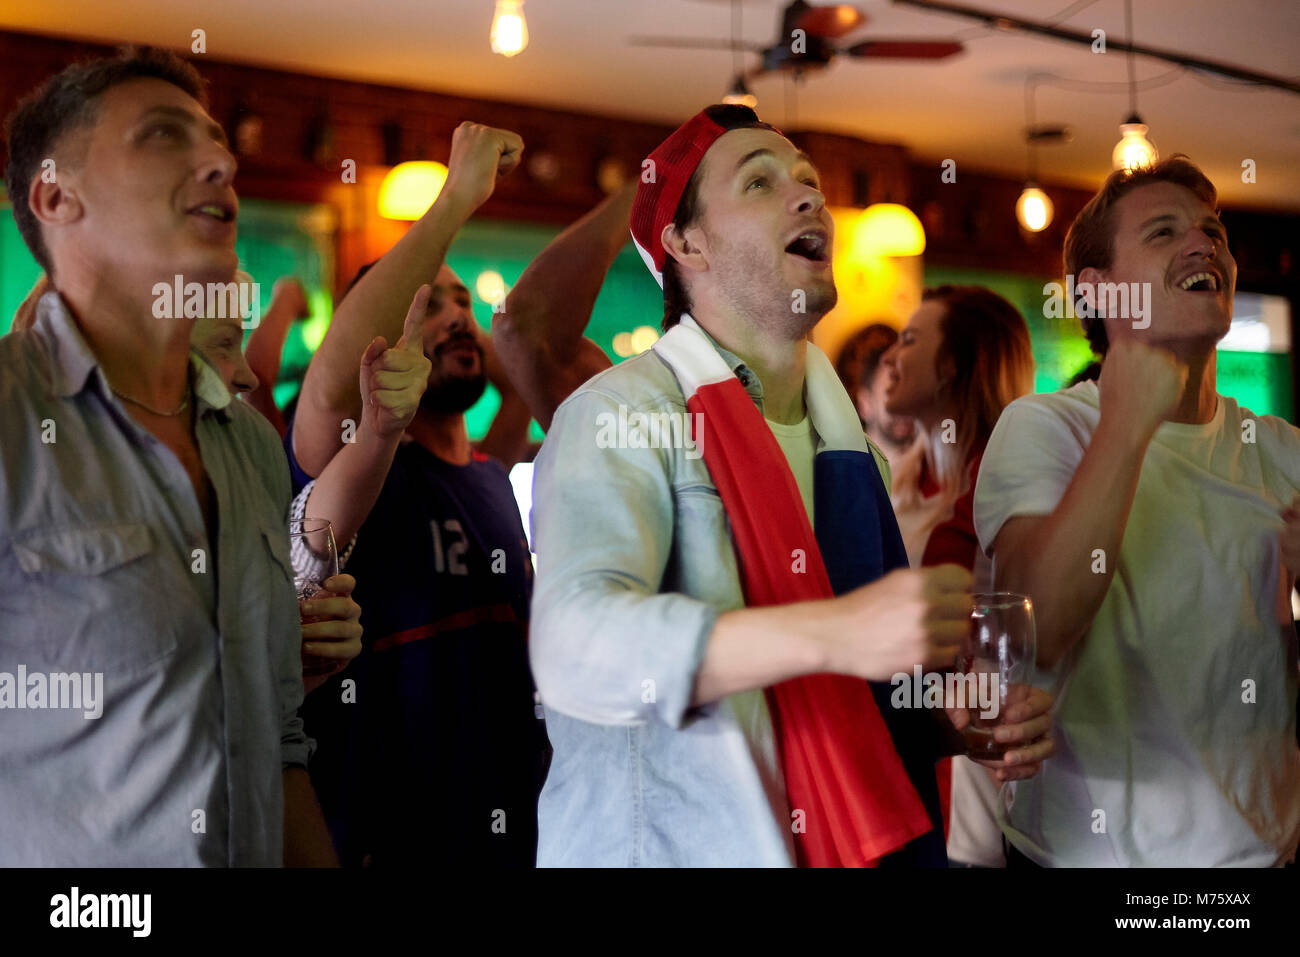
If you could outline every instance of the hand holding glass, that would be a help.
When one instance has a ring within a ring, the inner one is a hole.
[[[298,543],[293,552],[300,557],[307,556],[306,568],[295,567],[295,588],[299,602],[316,598],[331,597],[324,584],[339,573],[337,550],[331,524],[325,519],[305,518],[289,522],[291,544]],[[304,675],[315,676],[330,673],[338,668],[337,661],[303,653]],[[328,619],[318,616],[304,616],[300,612],[300,623],[304,624]]]
[[[1002,592],[974,594],[970,629],[958,656],[955,669],[962,682],[969,721],[961,730],[969,757],[979,760],[1000,762],[1012,743],[995,741],[994,728],[1005,721],[1005,713],[1013,685],[1026,683],[1035,657],[1036,643],[1032,602],[1027,596]]]
[[[311,518],[289,522],[290,544],[301,543],[294,550],[294,554],[307,556],[306,568],[295,568],[295,590],[300,601],[311,598],[324,589],[325,581],[338,574],[338,555],[332,527],[327,520]]]

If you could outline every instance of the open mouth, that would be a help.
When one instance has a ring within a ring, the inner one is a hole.
[[[222,203],[205,203],[189,210],[189,214],[200,216],[224,223],[232,222],[235,217],[234,209]]]
[[[1179,285],[1182,290],[1194,292],[1217,292],[1221,286],[1218,277],[1212,273],[1203,271],[1189,275]]]
[[[816,264],[824,264],[829,261],[828,250],[828,235],[820,230],[813,230],[802,233],[784,248],[787,253],[801,258]]]

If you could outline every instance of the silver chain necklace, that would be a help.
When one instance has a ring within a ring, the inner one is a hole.
[[[163,417],[173,417],[182,413],[189,405],[188,388],[186,396],[174,411],[166,411],[157,409],[137,399],[123,393],[110,385],[110,391],[115,395],[124,400],[140,407],[156,415]]]

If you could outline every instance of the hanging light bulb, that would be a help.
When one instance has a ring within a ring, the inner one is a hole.
[[[1115,170],[1134,170],[1152,166],[1158,161],[1158,153],[1154,144],[1146,138],[1148,127],[1142,123],[1139,117],[1135,113],[1120,126],[1121,136],[1112,153],[1112,165]]]
[[[1030,75],[1026,82],[1026,120],[1025,137],[1027,146],[1028,178],[1015,206],[1016,217],[1022,229],[1034,233],[1041,232],[1052,222],[1054,210],[1051,200],[1037,185],[1037,146],[1043,142],[1060,142],[1068,140],[1068,130],[1065,126],[1039,125],[1034,122],[1034,99],[1035,85],[1034,76]]]
[[[528,45],[528,31],[522,8],[524,0],[497,0],[490,36],[492,52],[511,57],[521,52]]]
[[[742,74],[737,74],[731,89],[723,98],[722,102],[726,104],[746,106],[751,109],[757,109],[757,98],[749,89]]]
[[[1040,232],[1052,222],[1054,211],[1053,205],[1047,194],[1030,181],[1025,187],[1017,201],[1015,209],[1017,219],[1023,228],[1031,232]]]
[[[1158,161],[1158,154],[1155,146],[1146,137],[1148,127],[1144,125],[1137,112],[1137,84],[1133,51],[1130,47],[1127,58],[1130,114],[1120,126],[1121,136],[1112,153],[1112,166],[1114,170],[1126,170],[1131,171],[1152,166]],[[1125,0],[1126,37],[1131,44],[1133,37],[1132,14],[1132,0]]]

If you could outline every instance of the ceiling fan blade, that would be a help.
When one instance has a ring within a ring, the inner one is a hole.
[[[722,39],[662,37],[629,37],[626,42],[635,46],[704,49],[731,50],[736,49],[749,52],[760,52],[765,48],[759,44],[739,42],[733,45],[731,41]]]
[[[809,35],[830,39],[836,39],[846,35],[859,27],[867,21],[866,15],[850,4],[837,4],[822,6],[813,6],[805,3],[794,20],[794,28],[804,29]]]
[[[856,44],[839,51],[853,57],[864,58],[893,58],[934,60],[946,58],[964,50],[964,44],[953,41],[888,39],[868,40]]]

